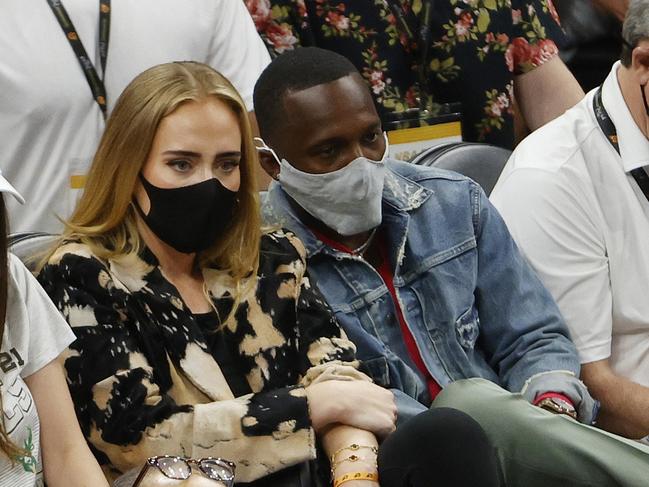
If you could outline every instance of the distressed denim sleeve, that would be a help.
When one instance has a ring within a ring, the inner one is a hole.
[[[514,393],[522,391],[527,381],[534,376],[553,371],[563,373],[555,375],[559,393],[573,387],[578,393],[569,395],[579,410],[583,398],[590,397],[578,378],[580,369],[577,351],[569,336],[568,330],[555,302],[518,249],[500,215],[487,199],[483,191],[476,185],[473,190],[474,220],[478,245],[478,272],[476,298],[480,316],[482,340],[490,365],[498,373],[503,386]],[[544,383],[549,388],[545,392],[555,389],[549,375]],[[566,381],[572,383],[570,387],[564,387]]]
[[[397,409],[397,427],[410,419],[427,410],[428,408],[415,399],[409,396],[402,391],[401,390],[392,388],[391,391],[394,394],[395,402]]]

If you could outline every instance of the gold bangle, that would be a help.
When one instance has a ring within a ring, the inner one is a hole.
[[[372,461],[372,459],[362,457],[357,455],[353,454],[350,456],[337,461],[331,464],[331,476],[333,480],[335,473],[335,468],[341,464],[345,462],[349,462],[353,463],[361,460],[368,461],[368,463]],[[374,460],[372,464],[375,468],[379,468],[377,464],[376,459],[373,459]]]
[[[379,477],[377,472],[351,472],[340,477],[333,482],[333,487],[338,487],[344,483],[349,481],[356,480],[378,481]]]
[[[362,445],[355,443],[349,445],[339,449],[332,454],[330,459],[330,463],[333,464],[335,461],[335,457],[340,453],[346,450],[355,451],[362,449],[367,449],[371,450],[374,454],[378,454],[378,449],[376,446]]]

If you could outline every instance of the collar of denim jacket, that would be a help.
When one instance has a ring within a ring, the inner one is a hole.
[[[418,208],[432,195],[433,191],[404,176],[392,170],[388,163],[388,171],[385,179],[383,191],[383,203],[391,206],[394,210],[406,212],[412,211]]]
[[[310,257],[330,248],[316,237],[313,233],[300,219],[289,202],[287,194],[282,190],[281,185],[274,180],[269,187],[262,206],[262,214],[265,225],[278,226],[292,230],[303,243],[307,251],[307,256]],[[432,195],[432,191],[390,169],[390,161],[387,160],[388,169],[383,190],[383,212],[400,213],[412,211],[418,208]]]

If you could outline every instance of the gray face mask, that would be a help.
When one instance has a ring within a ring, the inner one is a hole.
[[[364,157],[358,157],[339,170],[323,174],[306,173],[297,169],[285,159],[280,160],[271,149],[264,145],[263,149],[269,150],[280,165],[279,182],[283,190],[311,215],[338,233],[344,236],[355,235],[379,226],[382,218],[382,195],[386,171],[385,162],[388,152],[388,142],[386,136],[386,150],[380,161],[374,161]]]

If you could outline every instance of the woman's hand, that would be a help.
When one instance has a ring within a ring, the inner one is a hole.
[[[309,403],[312,425],[316,432],[320,432],[329,425],[335,423],[343,424],[374,433],[378,438],[383,438],[395,430],[396,425],[397,411],[393,394],[387,389],[368,382],[331,380],[312,384],[306,388],[307,398]]]

